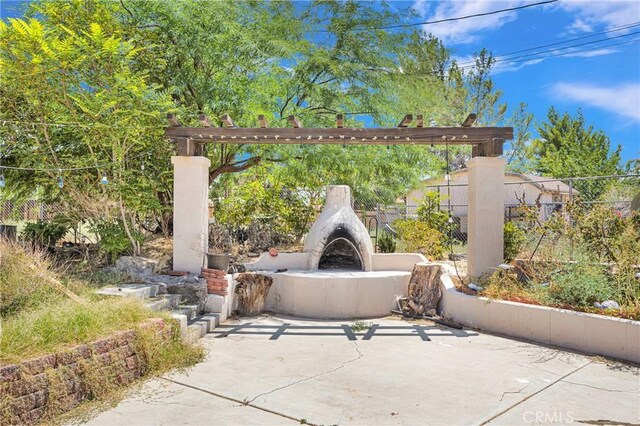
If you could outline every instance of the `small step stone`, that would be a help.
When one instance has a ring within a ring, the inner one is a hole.
[[[177,308],[181,300],[181,295],[177,294],[171,294],[169,295],[165,295],[157,296],[149,300],[146,304],[148,308],[155,311],[166,310],[171,310]]]
[[[219,324],[219,316],[217,315],[206,314],[204,315],[198,316],[189,322],[189,324],[195,324],[197,323],[204,324],[206,332],[212,332]]]
[[[187,320],[192,320],[197,315],[198,311],[198,306],[196,305],[180,305],[175,309],[175,313],[183,314],[183,315],[187,316]]]
[[[157,293],[159,286],[157,285],[129,284],[124,284],[117,287],[108,287],[100,289],[96,293],[101,295],[125,297],[130,297],[143,300],[155,295]]]

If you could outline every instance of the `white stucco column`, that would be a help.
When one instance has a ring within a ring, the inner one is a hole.
[[[206,157],[196,156],[172,156],[171,160],[174,167],[173,224],[173,269],[177,271],[186,271],[199,274],[204,264],[205,255],[208,249],[208,207],[209,173],[210,160]]]
[[[473,277],[478,277],[483,274],[493,272],[494,268],[503,262],[504,195],[504,178],[506,159],[499,157],[482,157],[478,156],[471,159],[467,164],[469,172],[468,177],[468,276]]]

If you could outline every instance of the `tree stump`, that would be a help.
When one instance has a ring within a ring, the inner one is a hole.
[[[238,296],[238,305],[237,310],[240,315],[249,316],[254,316],[259,314],[263,311],[269,289],[273,282],[271,277],[259,274],[251,273],[240,273],[236,279],[238,283],[235,287],[234,291]]]
[[[432,316],[436,315],[436,311],[437,305],[442,295],[440,284],[440,278],[443,273],[442,267],[439,265],[424,263],[418,263],[414,266],[408,287],[408,299],[402,309],[417,315],[427,315]]]

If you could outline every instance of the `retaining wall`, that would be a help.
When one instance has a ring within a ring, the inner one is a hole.
[[[0,424],[28,424],[39,423],[46,417],[63,413],[74,408],[84,401],[96,397],[88,384],[88,380],[104,380],[105,386],[126,386],[146,373],[146,361],[137,343],[137,333],[133,330],[116,333],[106,338],[87,344],[79,345],[60,352],[24,361],[18,364],[0,366]],[[156,328],[167,337],[169,331],[162,319],[153,319],[143,326]]]

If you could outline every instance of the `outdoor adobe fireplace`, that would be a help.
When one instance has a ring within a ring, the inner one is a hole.
[[[351,208],[351,189],[347,186],[329,186],[326,193],[326,201],[322,211],[306,237],[303,252],[299,253],[281,253],[274,257],[264,252],[257,261],[245,264],[247,270],[259,272],[274,278],[267,297],[266,310],[280,313],[312,318],[350,319],[384,316],[396,307],[396,297],[405,295],[413,266],[417,263],[427,261],[422,255],[410,253],[379,254],[374,252],[372,241],[366,228]]]
[[[305,240],[304,251],[309,254],[308,261],[308,269],[330,270],[334,269],[367,271],[371,271],[371,257],[374,251],[370,236],[364,225],[351,208],[351,188],[343,184],[338,186],[329,186],[327,190],[325,206],[310,230]]]

